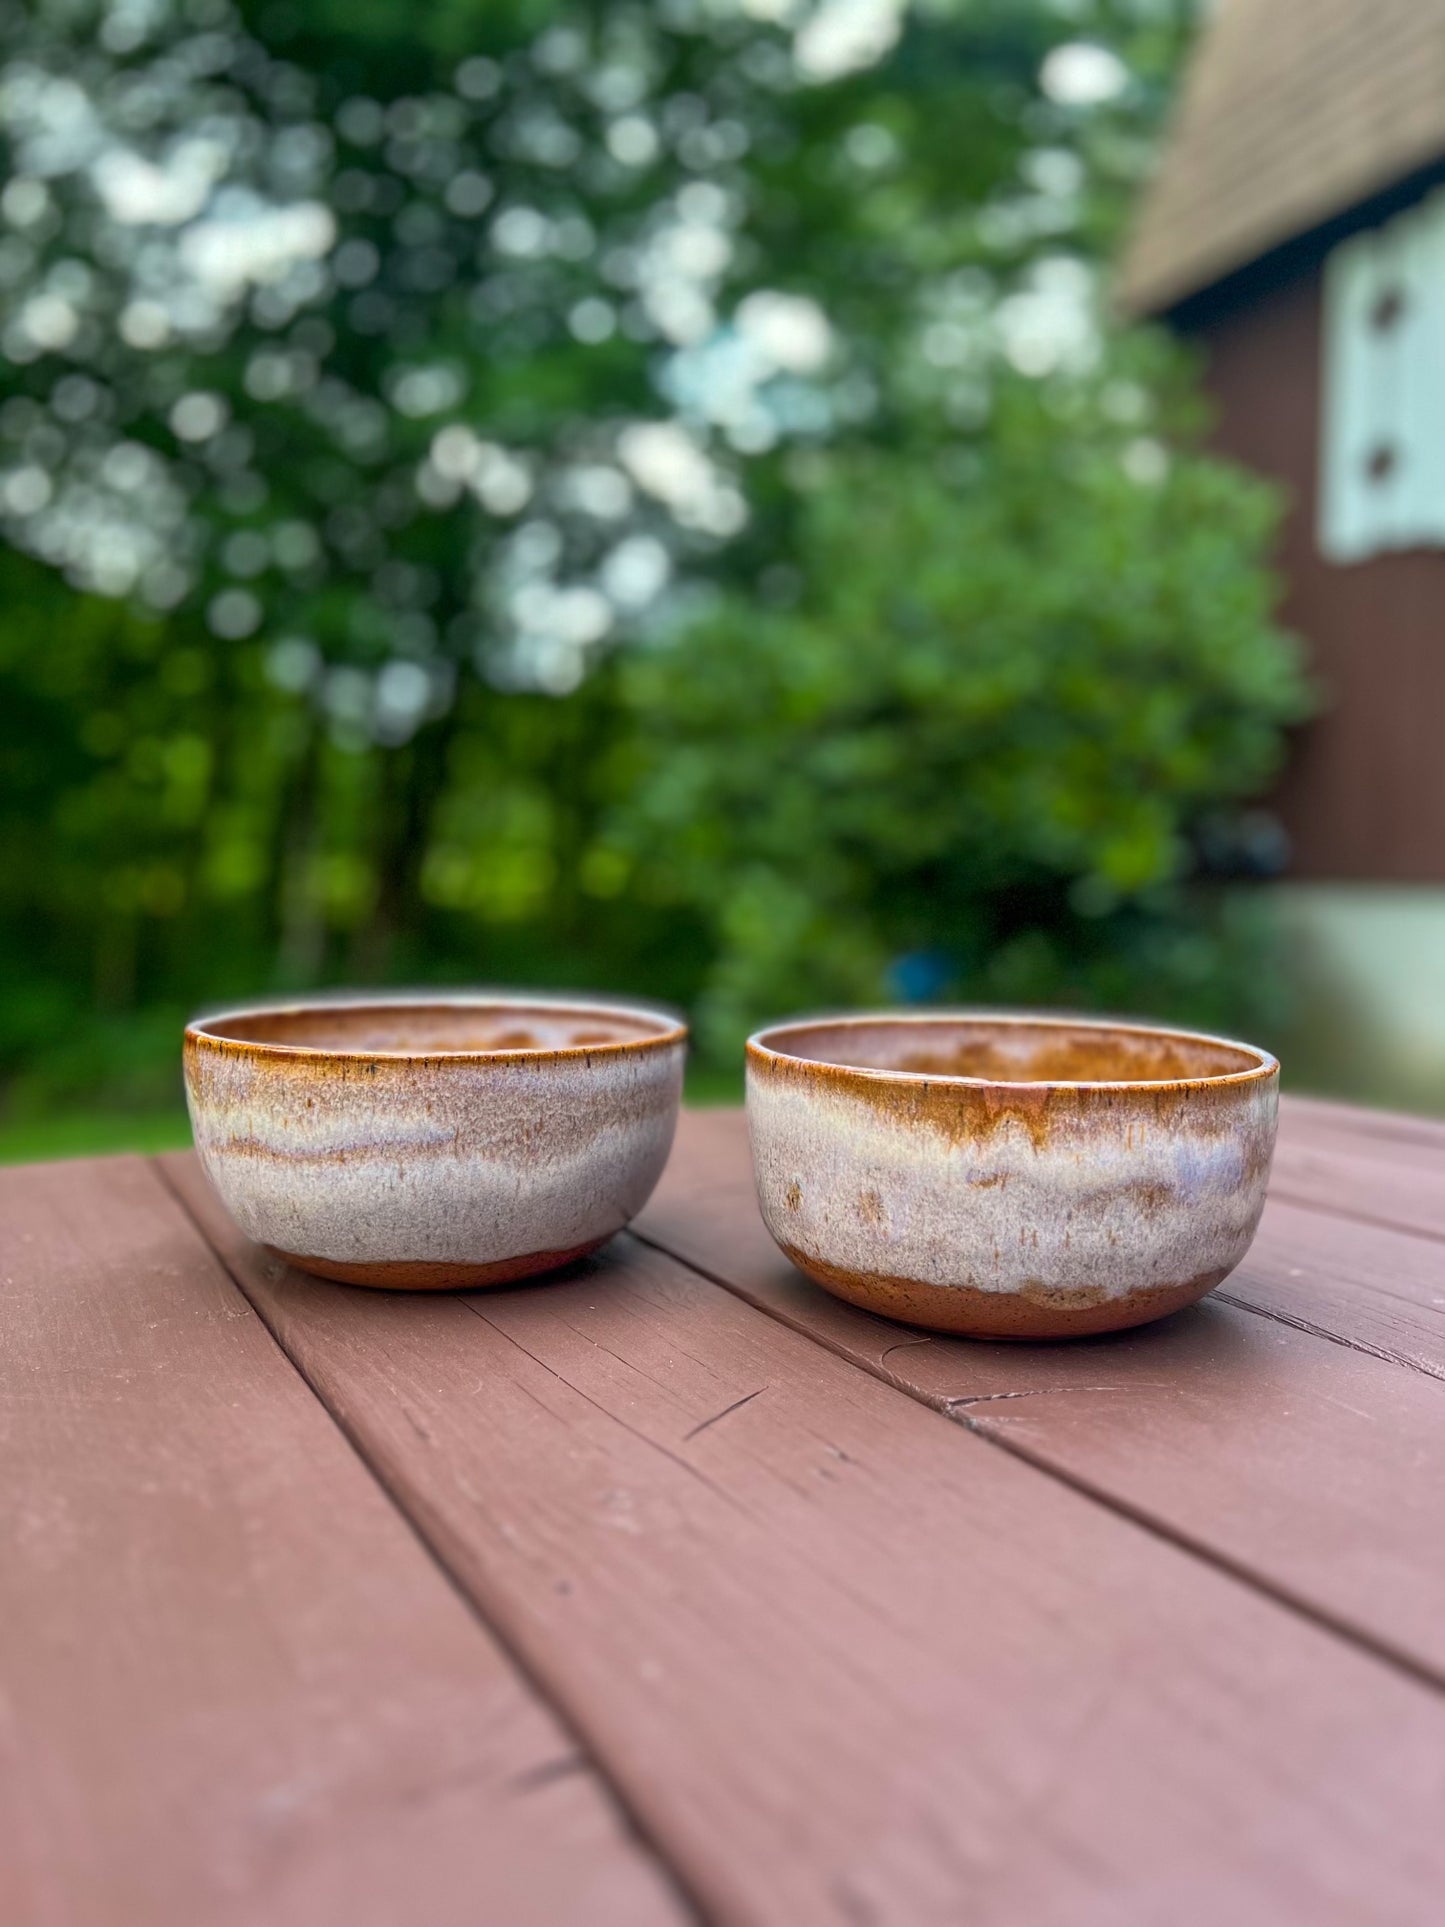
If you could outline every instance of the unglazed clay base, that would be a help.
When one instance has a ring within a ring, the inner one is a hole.
[[[474,1289],[505,1285],[560,1269],[595,1251],[606,1239],[599,1238],[566,1250],[534,1253],[485,1263],[414,1261],[351,1262],[301,1255],[270,1246],[275,1255],[294,1267],[329,1280],[380,1289],[419,1291]]]
[[[1183,1284],[1155,1286],[1116,1297],[1101,1297],[1086,1291],[1050,1290],[994,1292],[963,1285],[932,1285],[909,1279],[856,1273],[826,1263],[780,1241],[780,1250],[802,1271],[835,1296],[868,1312],[954,1335],[999,1341],[1046,1340],[1100,1334],[1154,1321],[1197,1302],[1228,1275],[1228,1267],[1212,1269]]]

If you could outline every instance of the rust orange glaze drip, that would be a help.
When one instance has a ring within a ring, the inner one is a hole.
[[[1234,1098],[1238,1080],[1213,1077],[1157,1083],[1147,1079],[1114,1087],[1101,1083],[1072,1085],[1042,1083],[972,1084],[952,1080],[972,1073],[938,1073],[939,1081],[917,1075],[905,1081],[871,1071],[783,1057],[748,1044],[749,1058],[769,1078],[814,1092],[821,1086],[842,1090],[904,1126],[928,1128],[952,1142],[985,1141],[1009,1123],[1025,1129],[1036,1150],[1043,1151],[1056,1129],[1116,1111],[1126,1119],[1170,1128],[1181,1122],[1187,1102],[1191,1129],[1207,1134],[1223,1134],[1234,1129]]]

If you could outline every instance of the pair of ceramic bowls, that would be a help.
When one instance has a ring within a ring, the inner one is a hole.
[[[898,1014],[791,1022],[757,1033],[747,1047],[747,1116],[763,1218],[787,1257],[835,1295],[873,1311],[935,1329],[994,1338],[1049,1338],[1126,1328],[1183,1308],[1220,1283],[1247,1251],[1262,1208],[1275,1130],[1279,1065],[1264,1051],[1210,1037],[1127,1024],[1030,1017]],[[240,1011],[192,1023],[185,1037],[186,1087],[198,1151],[219,1194],[242,1230],[306,1270],[348,1283],[417,1289],[501,1284],[553,1269],[600,1246],[644,1205],[669,1155],[680,1099],[687,1031],[673,1019],[638,1008],[487,997]]]

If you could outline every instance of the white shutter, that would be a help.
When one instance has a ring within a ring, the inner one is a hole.
[[[1357,235],[1334,249],[1325,267],[1319,535],[1321,551],[1331,561],[1347,564],[1384,551],[1445,545],[1445,196],[1442,191],[1380,228]]]

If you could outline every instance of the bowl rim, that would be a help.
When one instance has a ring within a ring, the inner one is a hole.
[[[407,1064],[512,1062],[536,1064],[604,1055],[611,1056],[669,1048],[688,1042],[688,1025],[671,1011],[639,1004],[541,993],[477,992],[397,993],[329,998],[323,996],[283,1001],[259,1001],[200,1012],[186,1023],[183,1042],[187,1049],[206,1049],[290,1062],[382,1061]],[[633,1019],[658,1025],[657,1034],[576,1045],[462,1050],[325,1046],[225,1037],[211,1027],[240,1019],[318,1014],[336,1011],[388,1012],[408,1009],[532,1011],[595,1019]]]
[[[1265,1081],[1279,1074],[1279,1060],[1261,1047],[1238,1040],[1176,1026],[1102,1017],[1072,1017],[1056,1013],[998,1012],[983,1009],[941,1008],[922,1011],[849,1012],[835,1016],[811,1016],[774,1022],[754,1032],[747,1040],[746,1058],[881,1082],[1011,1091],[1078,1090],[1108,1092],[1143,1092],[1241,1085]],[[1162,1079],[1005,1079],[952,1073],[893,1069],[799,1056],[768,1041],[784,1033],[884,1025],[924,1028],[934,1024],[963,1022],[1062,1031],[1094,1030],[1217,1046],[1237,1051],[1255,1061],[1241,1070]]]

